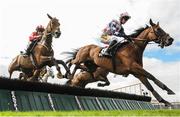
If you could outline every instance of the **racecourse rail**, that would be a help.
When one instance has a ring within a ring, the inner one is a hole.
[[[48,83],[32,82],[23,81],[19,80],[9,79],[5,77],[0,77],[0,111],[4,111],[8,110],[15,111],[22,111],[45,110],[98,110],[127,110],[154,109],[154,106],[150,103],[151,99],[151,97],[137,95],[118,92],[112,91],[102,90],[96,89],[72,87],[64,85],[50,84]]]

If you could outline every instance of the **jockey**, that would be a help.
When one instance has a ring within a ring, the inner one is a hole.
[[[30,55],[30,54],[33,50],[38,41],[41,40],[41,39],[43,35],[43,33],[45,29],[42,25],[38,25],[36,28],[36,30],[37,31],[33,32],[32,33],[29,37],[29,42],[28,46],[26,50],[26,54],[25,52],[26,55]]]
[[[105,55],[110,55],[110,52],[112,48],[118,41],[119,43],[119,39],[124,38],[122,39],[127,39],[129,41],[133,41],[125,34],[124,29],[122,26],[123,25],[132,17],[126,12],[125,12],[121,14],[120,13],[119,21],[115,20],[112,20],[108,25],[103,31],[103,34],[101,36],[102,40],[101,41],[102,43],[109,44],[109,46],[103,53],[102,52],[100,56]]]

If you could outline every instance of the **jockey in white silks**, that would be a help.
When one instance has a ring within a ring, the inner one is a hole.
[[[112,48],[115,44],[124,40],[125,39],[129,41],[131,41],[131,39],[125,34],[124,29],[122,26],[124,24],[131,18],[129,14],[126,12],[124,13],[122,13],[119,18],[119,22],[118,20],[112,20],[106,27],[103,31],[103,34],[101,36],[101,42],[109,45],[109,47],[105,49],[105,50],[100,53],[100,56],[106,55],[110,55],[110,52]]]

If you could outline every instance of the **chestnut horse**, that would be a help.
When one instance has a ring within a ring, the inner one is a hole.
[[[66,65],[62,60],[56,60],[54,57],[54,52],[52,48],[52,41],[53,37],[58,38],[60,37],[61,33],[60,28],[60,24],[58,19],[51,17],[48,13],[47,15],[50,19],[50,20],[45,30],[42,38],[38,44],[37,44],[32,53],[30,56],[21,55],[21,54],[15,57],[10,64],[8,69],[10,76],[9,78],[11,78],[12,73],[15,71],[21,71],[24,75],[24,77],[29,79],[30,80],[38,81],[38,77],[42,67],[47,65],[50,66],[50,67],[55,65],[59,75],[59,76],[63,77],[62,76],[59,65],[57,64],[62,64],[68,73],[70,74],[70,71]],[[34,62],[31,61],[35,60],[34,61]]]
[[[162,89],[167,91],[168,94],[176,94],[164,84],[156,78],[150,73],[144,69],[143,68],[143,63],[142,61],[143,53],[145,49],[149,42],[153,42],[158,43],[161,48],[163,48],[172,44],[174,39],[159,26],[159,21],[157,24],[153,23],[151,19],[149,20],[151,26],[147,26],[146,28],[139,29],[138,33],[133,34],[135,35],[131,35],[134,39],[133,38],[134,42],[128,44],[124,47],[119,49],[118,48],[115,57],[115,65],[116,69],[114,69],[112,59],[105,57],[99,57],[99,54],[102,48],[96,45],[91,44],[80,48],[72,58],[71,62],[69,63],[79,66],[79,65],[87,60],[91,60],[92,61],[98,66],[109,71],[120,75],[124,75],[131,74],[133,75],[141,81],[147,88],[147,89],[151,91],[154,96],[158,101],[163,103],[168,106],[172,105],[167,101],[165,100],[157,93],[147,79],[151,80],[158,86]]]

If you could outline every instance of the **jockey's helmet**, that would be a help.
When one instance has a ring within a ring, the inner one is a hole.
[[[42,32],[46,29],[41,25],[38,25],[36,28],[36,31]]]
[[[130,19],[132,17],[127,13],[129,12],[125,12],[120,14],[120,19],[124,18],[126,20]]]

